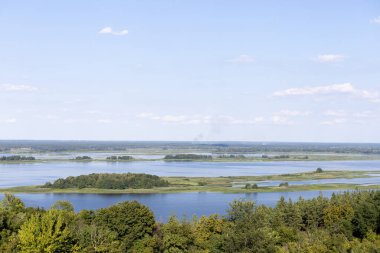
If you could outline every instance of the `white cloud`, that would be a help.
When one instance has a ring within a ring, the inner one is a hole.
[[[217,116],[205,115],[165,115],[161,116],[159,115],[155,115],[151,113],[142,113],[137,115],[138,118],[147,119],[156,121],[164,123],[175,124],[189,125],[212,124],[240,125],[243,124],[255,124],[260,123],[264,121],[264,117],[257,117],[245,119],[239,119],[231,116],[221,115]]]
[[[366,110],[368,111],[357,112],[352,114],[353,117],[358,118],[375,118],[375,117],[377,118],[376,114],[372,111]]]
[[[307,116],[311,114],[310,112],[304,111],[287,110],[282,110],[282,111],[275,113],[275,115],[280,116],[290,117],[301,116]]]
[[[292,125],[296,123],[290,118],[299,117],[305,117],[310,115],[311,113],[307,111],[286,110],[285,110],[281,110],[281,111],[273,113],[272,117],[271,118],[271,122],[277,125]]]
[[[104,114],[103,113],[103,112],[99,110],[86,110],[82,112],[85,114],[96,115]]]
[[[57,115],[56,115],[48,114],[50,115],[46,115],[46,119],[51,120],[55,120],[59,118]]]
[[[112,33],[112,28],[110,27],[106,27],[102,28],[99,32],[101,34],[105,34]]]
[[[112,120],[110,119],[98,119],[97,121],[98,123],[107,124],[112,123]]]
[[[5,83],[6,84],[0,84],[0,91],[11,92],[28,92],[37,91],[38,89],[36,87],[27,85],[21,85]]]
[[[377,92],[372,92],[355,88],[351,83],[345,83],[341,84],[336,84],[324,86],[305,87],[301,88],[292,88],[284,90],[273,92],[273,96],[277,97],[296,96],[302,96],[331,95],[338,94],[349,95],[367,100],[371,102],[378,103],[380,102],[380,94]]]
[[[346,119],[344,118],[336,118],[332,120],[329,120],[321,122],[322,125],[332,125],[341,124],[346,122]]]
[[[327,110],[329,111],[325,111],[323,114],[326,116],[339,117],[343,117],[347,116],[347,112],[346,112],[342,110]]]
[[[137,117],[140,118],[150,118],[154,115],[151,113],[146,113],[145,112],[138,114]]]
[[[377,117],[376,113],[372,111],[366,110],[368,111],[353,112],[349,112],[342,110],[328,110],[323,113],[323,115],[330,117],[345,118],[349,117],[352,118],[373,118]]]
[[[105,27],[103,28],[97,33],[102,34],[107,34],[121,36],[126,35],[128,34],[128,30],[125,29],[120,31],[112,31],[114,30],[110,27]]]
[[[250,63],[255,61],[255,58],[251,56],[243,54],[244,55],[239,55],[239,56],[235,58],[230,60],[230,62],[237,63]]]
[[[380,16],[377,17],[371,20],[371,23],[378,24],[380,24]]]
[[[9,124],[15,123],[18,121],[14,118],[7,118],[9,119],[5,119],[1,120],[0,118],[0,123],[4,123]]]
[[[322,121],[321,124],[326,125],[332,125],[346,123],[358,123],[365,124],[371,122],[371,121],[379,119],[379,117],[378,113],[369,110],[356,112],[350,112],[343,110],[328,110],[323,113],[323,115],[327,117],[326,121]]]
[[[292,121],[288,119],[290,118],[286,117],[277,115],[273,115],[271,119],[272,123],[276,124],[277,125],[292,125],[295,123]]]
[[[79,122],[81,121],[78,119],[72,118],[66,118],[68,119],[64,119],[63,122],[63,123],[68,124],[80,123]]]
[[[344,61],[345,57],[344,55],[338,54],[322,54],[324,55],[320,55],[317,57],[317,61],[323,63],[328,63],[339,62]]]

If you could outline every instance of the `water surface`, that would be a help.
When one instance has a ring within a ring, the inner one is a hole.
[[[94,173],[146,173],[161,176],[211,177],[228,176],[255,176],[316,171],[319,166],[325,170],[344,170],[373,171],[380,170],[380,161],[375,160],[369,161],[294,161],[272,162],[181,162],[149,161],[115,162],[98,161],[86,162],[48,162],[18,163],[0,163],[0,188],[30,185],[39,185],[59,178]]]
[[[317,197],[321,194],[325,197],[331,197],[333,192],[338,193],[344,191],[340,190],[325,190],[322,191],[277,192],[230,194],[207,192],[180,193],[160,194],[59,194],[55,193],[37,194],[16,194],[16,196],[22,199],[27,206],[38,207],[42,207],[46,209],[50,208],[52,204],[59,200],[68,200],[73,204],[75,211],[79,211],[83,209],[96,209],[110,206],[119,202],[126,201],[136,200],[150,208],[154,213],[156,218],[160,221],[166,221],[172,215],[190,218],[194,215],[200,216],[217,213],[221,215],[225,215],[230,202],[234,200],[243,199],[255,201],[258,204],[262,204],[270,206],[274,206],[282,196],[287,199],[298,200],[301,196],[306,199]]]

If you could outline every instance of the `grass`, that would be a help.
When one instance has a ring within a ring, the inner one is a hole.
[[[229,177],[162,177],[170,182],[170,187],[164,187],[148,189],[106,189],[88,188],[80,189],[76,188],[64,189],[58,189],[44,188],[41,186],[23,186],[4,189],[0,189],[0,192],[23,193],[56,193],[109,194],[152,193],[168,193],[191,192],[211,192],[234,193],[269,192],[285,192],[296,191],[319,190],[358,189],[380,189],[380,185],[370,186],[363,186],[352,184],[326,184],[304,185],[291,185],[287,187],[272,186],[264,187],[260,187],[257,189],[247,189],[232,187],[233,182],[243,184],[246,182],[255,181],[275,180],[292,182],[296,181],[305,180],[344,178],[357,178],[370,177],[365,174],[372,173],[380,173],[380,171],[328,171],[320,173],[313,172],[264,176],[251,176]]]

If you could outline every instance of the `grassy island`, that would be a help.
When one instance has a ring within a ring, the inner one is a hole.
[[[380,189],[380,185],[369,185],[367,186],[347,183],[323,184],[309,184],[295,185],[291,183],[306,180],[349,178],[362,178],[371,177],[367,174],[379,174],[380,171],[323,171],[317,170],[313,172],[275,175],[261,176],[212,177],[161,177],[145,174],[96,174],[84,175],[76,177],[69,177],[65,179],[59,179],[52,183],[48,183],[42,186],[23,186],[4,189],[0,189],[0,192],[37,193],[87,193],[110,194],[147,193],[166,193],[189,192],[212,192],[235,193],[266,192],[304,191],[309,190],[368,189]],[[287,183],[281,184],[274,186],[258,186],[259,183],[265,181],[282,181]]]

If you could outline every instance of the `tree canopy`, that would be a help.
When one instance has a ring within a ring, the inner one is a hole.
[[[269,207],[245,200],[236,200],[230,204],[226,216],[212,215],[189,220],[172,217],[165,223],[155,220],[153,213],[149,208],[135,201],[122,202],[109,207],[96,210],[85,210],[75,213],[71,204],[63,201],[58,202],[49,210],[25,207],[21,200],[12,195],[6,194],[0,202],[0,252],[44,253],[67,252],[93,253],[98,252],[112,252],[116,253],[129,252],[162,252],[166,253],[187,252],[212,252],[225,253],[246,252],[282,253],[305,252],[311,253],[328,252],[379,252],[380,246],[380,191],[357,191],[334,195],[329,199],[322,196],[308,200],[301,198],[295,202],[281,198],[275,207]]]
[[[75,177],[71,176],[64,179],[62,178],[56,180],[52,183],[49,182],[44,185],[44,187],[49,188],[56,188],[60,189],[71,188],[88,188],[111,189],[127,189],[129,188],[140,189],[158,187],[165,187],[169,185],[168,181],[165,180],[155,175],[144,174],[124,173],[126,174],[106,173],[99,174],[97,173],[86,175],[82,175]]]

